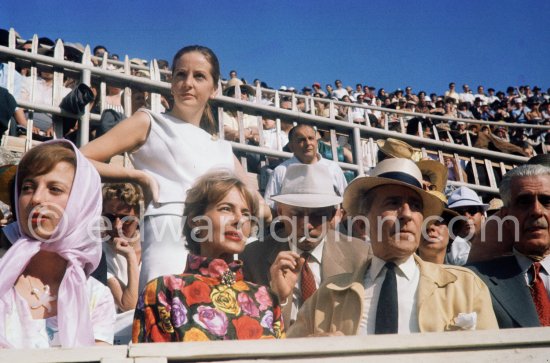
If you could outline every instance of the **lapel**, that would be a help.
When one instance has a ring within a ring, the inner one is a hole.
[[[425,301],[429,300],[437,289],[445,286],[457,280],[456,276],[438,265],[423,261],[423,260],[415,254],[413,256],[419,268],[420,274],[418,290],[418,304],[417,308],[419,313],[419,321],[420,319],[420,311]]]
[[[338,248],[337,243],[347,243],[341,239],[339,242],[335,242],[335,234],[339,233],[333,230],[329,230],[326,236],[325,242],[323,248],[323,254],[321,266],[321,283],[327,278],[339,274],[347,272],[343,266],[346,257],[343,253],[342,250]]]
[[[493,297],[513,319],[517,321],[520,326],[539,326],[540,324],[533,301],[523,274],[514,256],[509,257],[495,261],[491,266],[492,272],[488,277],[488,281],[489,289]]]

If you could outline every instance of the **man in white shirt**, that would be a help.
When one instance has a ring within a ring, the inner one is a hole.
[[[265,190],[264,198],[267,204],[274,210],[275,204],[271,199],[272,196],[279,194],[286,171],[289,165],[300,163],[305,164],[312,164],[319,163],[326,166],[329,172],[328,175],[339,195],[343,195],[344,190],[348,184],[342,171],[337,163],[331,160],[325,159],[318,153],[318,147],[316,131],[312,126],[301,124],[291,129],[289,133],[289,146],[294,155],[293,157],[287,160],[275,168],[269,180]]]
[[[438,331],[484,329],[497,329],[497,323],[491,304],[489,290],[475,274],[465,268],[435,264],[423,261],[415,253],[419,245],[422,233],[426,233],[425,218],[428,222],[438,218],[443,208],[443,203],[436,197],[422,189],[422,175],[415,163],[409,159],[391,158],[378,163],[370,177],[357,177],[345,191],[343,205],[349,217],[359,218],[369,238],[374,256],[365,265],[353,273],[339,275],[327,280],[300,309],[296,322],[287,333],[288,338],[315,335],[352,335],[425,332]]]
[[[463,86],[463,90],[464,92],[460,94],[460,102],[467,102],[471,105],[470,106],[474,104],[474,102],[475,98],[467,84],[464,84]]]
[[[505,173],[499,189],[504,206],[499,214],[508,220],[503,223],[502,236],[513,236],[513,255],[497,258],[470,266],[487,284],[491,293],[494,309],[500,328],[509,328],[550,326],[550,172],[550,168],[542,165],[523,165]]]
[[[451,244],[450,250],[447,255],[447,260],[449,264],[462,266],[467,263],[468,258],[472,243],[480,243],[482,235],[482,227],[486,219],[486,212],[489,205],[483,202],[477,193],[471,189],[466,187],[460,187],[452,192],[449,197],[448,208],[458,213],[462,218],[452,225],[454,225],[454,235],[456,236]]]
[[[349,96],[349,94],[347,90],[343,87],[341,80],[336,80],[335,83],[336,89],[333,90],[332,95],[338,98],[338,100],[341,100],[345,95]]]

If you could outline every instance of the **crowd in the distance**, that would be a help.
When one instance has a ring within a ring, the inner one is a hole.
[[[393,138],[378,141],[377,165],[366,175],[347,179],[337,163],[321,155],[319,145],[325,141],[311,124],[286,125],[288,140],[274,140],[278,148],[284,143],[293,156],[274,167],[263,195],[247,182],[248,177],[228,142],[216,136],[219,130],[208,102],[219,94],[220,66],[217,56],[206,46],[185,46],[174,55],[170,80],[172,100],[168,111],[160,114],[143,107],[79,149],[68,140],[51,140],[29,150],[3,183],[15,219],[2,228],[2,248],[6,250],[0,261],[0,343],[1,347],[28,348],[56,346],[69,347],[135,342],[173,342],[348,335],[387,334],[550,326],[550,167],[547,155],[539,155],[508,172],[499,183],[499,200],[486,201],[470,188],[448,188],[450,168],[436,160],[416,158],[411,146]],[[109,163],[110,158],[128,151],[133,168]],[[234,92],[248,89],[240,84],[229,85],[224,92]],[[336,96],[346,90],[336,87]]]

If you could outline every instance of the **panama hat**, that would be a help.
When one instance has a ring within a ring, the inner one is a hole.
[[[343,207],[349,215],[353,216],[361,213],[357,208],[359,204],[358,202],[364,195],[368,191],[380,186],[398,185],[407,187],[415,191],[422,198],[423,204],[423,214],[425,218],[432,215],[439,216],[443,209],[443,204],[437,197],[430,194],[422,189],[422,175],[420,170],[414,162],[408,159],[402,158],[390,158],[378,163],[372,171],[371,176],[365,176],[356,178],[349,184],[344,193]]]
[[[382,139],[378,139],[376,142],[380,150],[385,154],[391,157],[396,158],[402,158],[411,159],[414,151],[412,147],[407,143],[397,139],[391,138],[387,138],[386,140]]]
[[[471,189],[467,187],[462,186],[452,192],[452,193],[449,197],[449,208],[452,209],[463,207],[473,206],[477,206],[482,207],[485,212],[489,208],[489,204],[484,204],[481,199],[476,192]]]
[[[342,201],[342,197],[337,195],[331,178],[329,177],[330,173],[328,167],[319,163],[311,164],[304,164],[301,163],[289,165],[282,183],[281,192],[277,195],[270,198],[276,202],[292,206],[308,208],[323,208],[340,204]]]
[[[434,160],[421,160],[416,163],[421,172],[422,176],[427,176],[432,184],[436,186],[436,190],[443,194],[447,182],[448,174],[448,170],[441,162]]]

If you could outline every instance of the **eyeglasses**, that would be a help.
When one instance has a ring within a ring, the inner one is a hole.
[[[477,213],[481,213],[482,211],[481,207],[477,206],[465,206],[467,207],[454,208],[453,210],[460,214],[460,215],[464,215],[468,214],[470,215],[474,215]]]
[[[117,220],[121,220],[123,228],[129,226],[133,223],[137,221],[137,217],[136,216],[132,216],[119,214],[104,214],[103,216],[108,219],[111,223],[113,225],[115,224]]]

